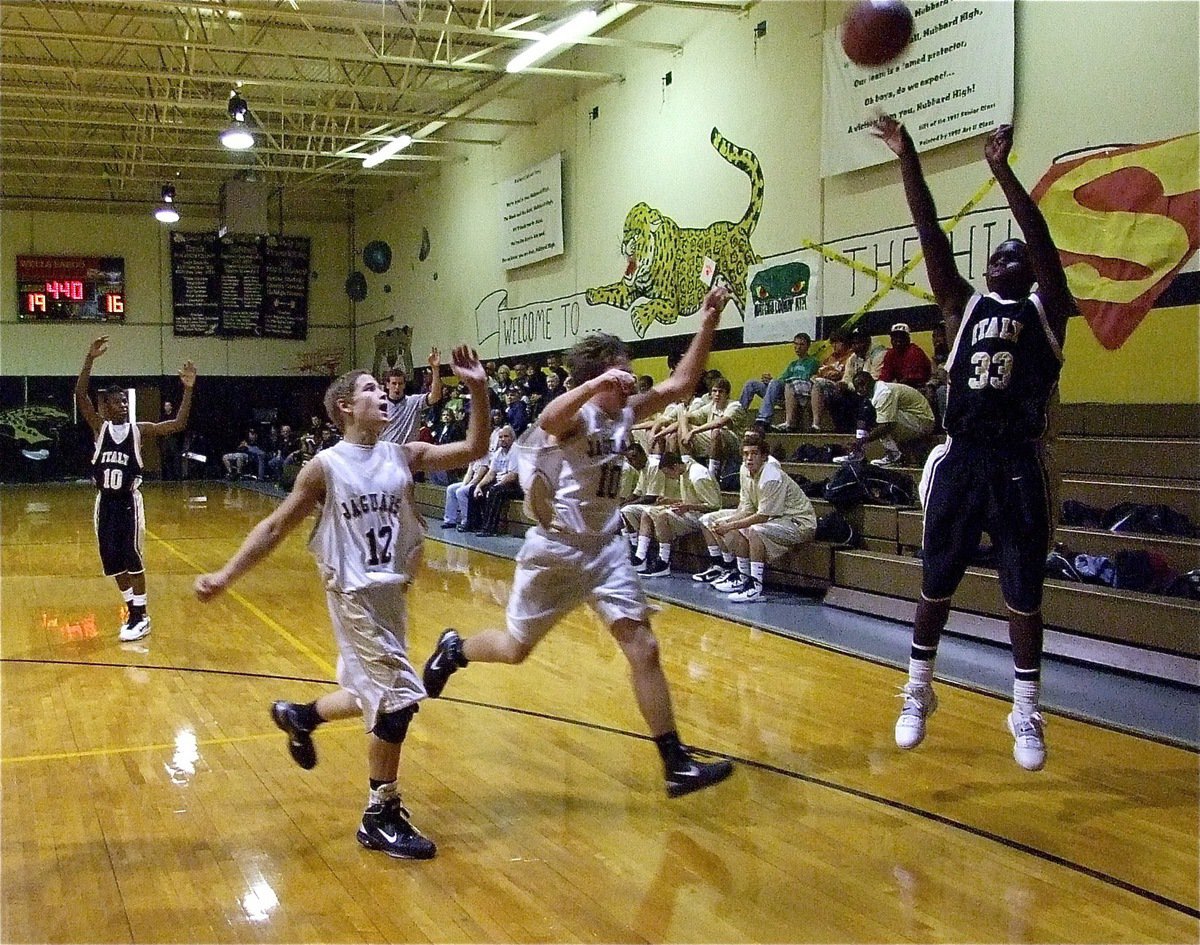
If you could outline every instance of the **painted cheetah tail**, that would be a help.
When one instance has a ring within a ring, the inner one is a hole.
[[[745,213],[737,225],[748,236],[753,232],[762,210],[764,195],[764,179],[758,159],[752,151],[738,146],[729,141],[714,127],[711,132],[710,141],[721,157],[734,166],[746,173],[751,182],[751,197]]]

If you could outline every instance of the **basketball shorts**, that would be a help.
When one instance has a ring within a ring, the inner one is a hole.
[[[1008,609],[1021,614],[1035,614],[1041,607],[1045,561],[1051,538],[1050,490],[1041,444],[1034,442],[998,446],[951,439],[931,452],[919,485],[924,512],[922,595],[931,602],[950,599],[979,548],[982,532],[988,532],[995,550],[1001,590]]]
[[[641,583],[630,560],[627,542],[620,535],[578,536],[560,540],[536,527],[530,529],[517,557],[512,589],[507,609],[507,626],[509,634],[526,645],[534,645],[560,620],[581,604],[587,603],[608,627],[623,619],[640,622],[646,620],[650,612]]]
[[[327,591],[327,601],[339,654],[337,666],[337,681],[341,687],[355,694],[362,709],[366,731],[373,731],[379,714],[398,711],[425,698],[426,694],[420,675],[409,660],[406,641],[407,611],[405,585],[394,583],[347,592]]]
[[[672,540],[689,534],[700,532],[701,513],[694,511],[685,511],[681,512],[667,507],[658,507],[652,509],[650,513],[651,519],[657,528],[664,526],[669,527]]]
[[[757,535],[763,543],[768,563],[777,561],[791,550],[812,540],[815,534],[815,524],[804,523],[788,517],[779,517],[760,524],[752,525],[742,531]]]
[[[97,493],[94,510],[94,524],[103,571],[105,577],[111,577],[124,573],[144,573],[144,564],[142,555],[144,536],[144,509],[142,495],[137,491],[127,494],[105,496]]]
[[[639,530],[642,514],[656,507],[652,503],[634,503],[621,506],[620,512],[625,528],[635,532]]]

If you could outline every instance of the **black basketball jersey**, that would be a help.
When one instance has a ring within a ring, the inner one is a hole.
[[[97,438],[95,451],[92,460],[93,480],[102,497],[122,495],[127,496],[139,488],[142,478],[143,467],[140,453],[140,436],[136,423],[130,422],[123,425],[115,425],[105,420]]]
[[[943,424],[949,435],[996,442],[1021,442],[1040,438],[1045,433],[1048,404],[1058,382],[1062,361],[1061,346],[1052,331],[1037,293],[1016,301],[1002,299],[992,293],[973,295],[966,307],[946,368],[948,376],[948,400]]]

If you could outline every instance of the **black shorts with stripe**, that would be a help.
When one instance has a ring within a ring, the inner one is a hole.
[[[94,521],[102,565],[105,576],[110,577],[123,573],[139,573],[144,571],[142,552],[144,521],[142,498],[139,492],[98,495],[95,508]]]
[[[1050,491],[1042,447],[1036,440],[1014,444],[998,444],[954,438],[931,453],[921,484],[924,518],[922,596],[931,601],[951,598],[978,551],[984,531],[990,536],[995,553],[1001,591],[1007,606],[1018,613],[1033,614],[1041,608],[1046,556],[1051,537]]]

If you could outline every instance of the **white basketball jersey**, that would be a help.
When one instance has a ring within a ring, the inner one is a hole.
[[[628,445],[633,418],[632,409],[626,406],[616,419],[589,402],[580,409],[581,432],[564,442],[551,445],[540,426],[531,427],[515,444],[519,479],[526,494],[526,510],[548,532],[594,536],[615,534],[620,521],[620,492],[624,451]]]
[[[401,445],[380,441],[369,447],[342,441],[318,453],[313,461],[324,465],[327,496],[308,543],[329,590],[352,591],[388,583],[407,583],[411,578],[412,560],[422,544],[423,530],[412,504],[412,476]]]

